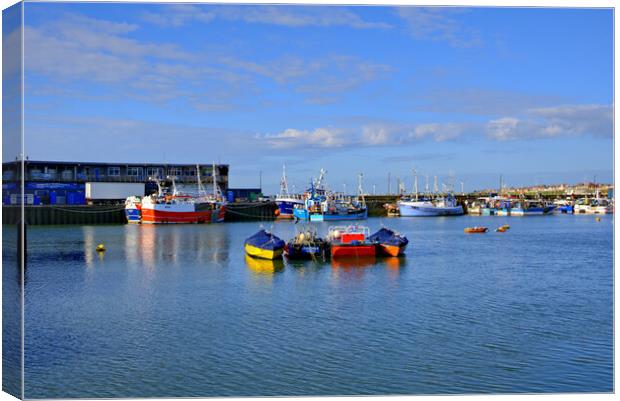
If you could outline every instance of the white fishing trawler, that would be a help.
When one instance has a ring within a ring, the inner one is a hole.
[[[452,194],[442,197],[428,198],[420,199],[418,192],[418,187],[417,176],[414,170],[414,195],[409,198],[404,198],[397,203],[401,217],[419,217],[464,215],[463,207],[457,204],[456,200]],[[437,185],[437,177],[435,177],[435,192],[438,192]]]
[[[213,164],[213,194],[207,194],[202,185],[198,165],[197,172],[198,195],[180,193],[177,189],[174,177],[169,177],[172,181],[172,193],[164,193],[161,183],[157,180],[158,193],[142,197],[134,196],[126,198],[125,210],[128,222],[133,223],[154,224],[177,223],[215,223],[224,221],[226,205],[218,186],[215,165]]]

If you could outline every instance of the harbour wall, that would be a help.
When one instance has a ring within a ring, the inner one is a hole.
[[[82,205],[63,206],[49,205],[33,206],[24,206],[25,222],[29,225],[71,225],[120,224],[126,223],[124,206],[116,205],[112,206]],[[237,221],[270,220],[275,218],[275,211],[277,207],[275,202],[249,202],[245,203],[231,203],[227,205],[225,221]],[[2,206],[2,224],[16,224],[21,220],[21,206]]]

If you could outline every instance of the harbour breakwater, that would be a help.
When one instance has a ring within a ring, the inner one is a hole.
[[[69,225],[122,224],[126,223],[124,205],[45,205],[31,206],[24,206],[24,214],[26,225]],[[248,202],[246,203],[231,203],[227,205],[225,221],[271,220],[275,218],[275,211],[277,207],[275,202]],[[2,224],[17,224],[21,219],[21,206],[2,206]]]

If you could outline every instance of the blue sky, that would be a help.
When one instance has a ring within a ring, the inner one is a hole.
[[[336,188],[356,189],[357,174],[363,172],[366,191],[385,192],[388,172],[411,185],[412,168],[445,181],[450,172],[469,189],[496,187],[500,172],[508,185],[583,181],[597,175],[598,181],[611,181],[613,168],[613,15],[611,9],[596,9],[268,6],[131,4],[63,4],[25,3],[25,147],[30,159],[148,162],[229,162],[232,187],[257,187],[261,170],[265,192],[277,192],[282,163],[286,163],[290,183],[301,189],[323,166],[327,171],[327,183]]]

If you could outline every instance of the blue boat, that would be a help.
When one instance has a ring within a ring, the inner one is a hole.
[[[125,215],[128,223],[137,224],[141,224],[141,197],[137,196],[131,196],[126,199],[125,206]]]
[[[358,192],[358,196],[355,198],[343,195],[339,195],[329,192],[322,184],[325,171],[321,170],[320,178],[315,182],[312,182],[306,198],[303,205],[296,205],[292,215],[297,219],[315,222],[326,221],[354,220],[367,219],[368,213],[367,208],[361,187],[361,173],[359,177],[360,181]]]
[[[323,239],[319,237],[315,227],[310,225],[303,225],[302,227],[298,227],[295,237],[286,243],[284,250],[285,256],[289,259],[325,259],[330,245]]]
[[[261,229],[260,231],[245,240],[244,245],[246,253],[250,256],[263,259],[276,259],[282,256],[285,246],[285,242],[271,233]]]
[[[276,197],[275,202],[278,208],[276,214],[277,218],[282,219],[294,219],[294,211],[297,206],[303,206],[305,201],[299,196],[289,194],[285,171],[285,166],[283,166],[283,173],[280,184],[280,194]]]

